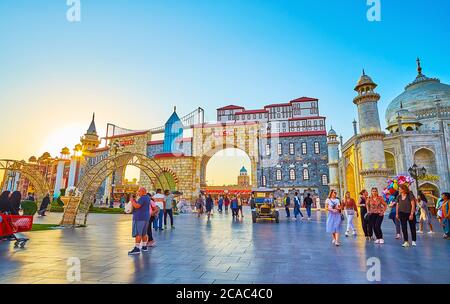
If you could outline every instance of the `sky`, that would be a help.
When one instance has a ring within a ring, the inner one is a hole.
[[[0,5],[0,128],[0,158],[25,159],[32,155],[38,156],[47,150],[56,157],[63,146],[73,147],[88,127],[94,111],[99,132],[103,136],[108,122],[132,129],[146,129],[162,125],[176,106],[180,114],[188,113],[200,106],[206,110],[206,120],[214,121],[216,108],[230,104],[238,104],[250,109],[259,108],[266,104],[284,102],[303,96],[319,98],[320,113],[327,117],[327,128],[331,126],[346,139],[352,135],[352,120],[358,116],[352,100],[355,95],[353,89],[364,68],[379,86],[377,90],[381,95],[379,107],[383,125],[385,108],[416,75],[416,58],[421,57],[424,75],[438,77],[445,83],[450,83],[449,0],[381,0],[381,22],[369,22],[366,16],[369,7],[366,0],[177,0],[81,0],[81,22],[68,22],[66,0],[1,0]]]

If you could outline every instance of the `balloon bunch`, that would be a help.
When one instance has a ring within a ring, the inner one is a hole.
[[[388,185],[383,191],[383,197],[385,201],[389,204],[391,203],[397,198],[398,194],[399,186],[404,184],[408,185],[409,188],[415,181],[411,176],[405,175],[398,175],[398,176],[392,179],[388,179],[387,181]]]

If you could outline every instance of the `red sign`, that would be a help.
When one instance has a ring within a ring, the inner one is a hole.
[[[127,146],[134,145],[135,141],[132,139],[128,140],[124,140],[119,142],[120,146]]]

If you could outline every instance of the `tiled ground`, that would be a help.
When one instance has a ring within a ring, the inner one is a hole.
[[[284,219],[278,224],[264,223],[252,224],[247,210],[244,222],[232,222],[231,215],[215,215],[209,224],[205,218],[197,219],[196,215],[182,215],[175,217],[176,229],[156,233],[158,246],[139,256],[128,257],[127,252],[133,245],[130,216],[124,215],[90,215],[87,228],[26,233],[31,239],[25,250],[15,249],[7,242],[0,243],[0,283],[69,283],[66,278],[68,257],[78,257],[81,261],[81,283],[237,283],[366,283],[367,257],[378,257],[381,261],[381,283],[450,283],[450,242],[441,238],[441,230],[433,236],[420,235],[417,248],[401,248],[401,242],[394,239],[393,224],[388,219],[383,223],[386,244],[377,246],[372,243],[367,244],[363,237],[344,239],[342,247],[332,246],[330,236],[325,233],[325,212],[314,212],[312,222],[292,222]],[[40,222],[57,222],[59,214],[52,214]]]

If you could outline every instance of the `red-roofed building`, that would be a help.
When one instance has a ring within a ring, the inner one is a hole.
[[[305,133],[310,132],[315,134],[326,131],[325,122],[325,117],[319,115],[318,99],[309,97],[301,97],[286,103],[282,103],[266,105],[263,109],[247,110],[243,107],[239,106],[231,105],[217,109],[217,122],[226,123],[259,122],[261,125],[261,133]]]

